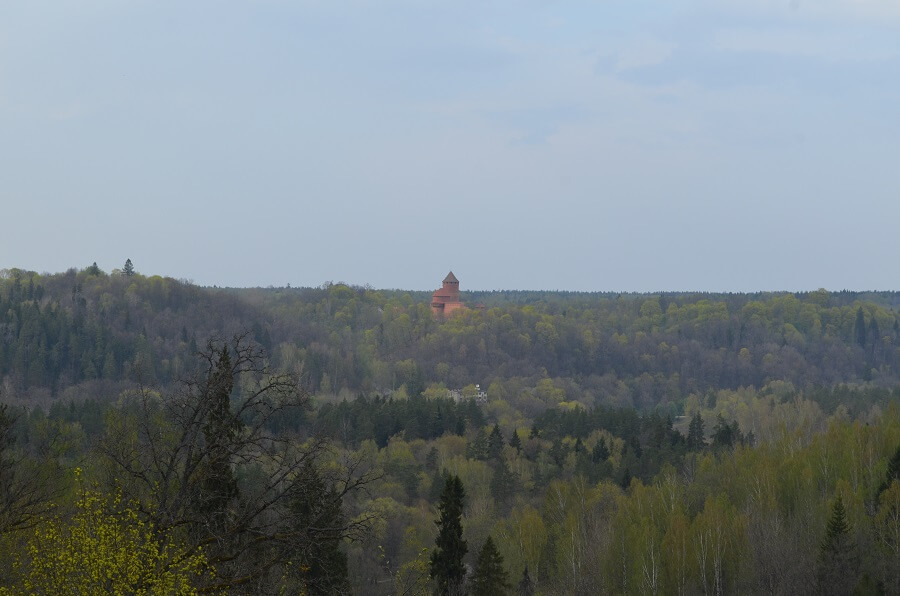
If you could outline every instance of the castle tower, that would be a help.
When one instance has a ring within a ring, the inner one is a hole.
[[[443,281],[443,286],[442,288],[443,292],[449,295],[459,297],[459,282],[451,270]]]
[[[442,288],[433,293],[431,305],[434,316],[438,319],[442,319],[458,309],[465,308],[459,297],[459,282],[451,270],[443,281]]]

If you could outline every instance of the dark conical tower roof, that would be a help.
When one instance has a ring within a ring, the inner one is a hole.
[[[459,283],[458,279],[455,276],[451,270],[443,281],[445,283]]]

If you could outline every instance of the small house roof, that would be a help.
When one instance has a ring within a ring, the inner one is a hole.
[[[445,283],[459,283],[458,279],[455,276],[451,270],[443,281]]]

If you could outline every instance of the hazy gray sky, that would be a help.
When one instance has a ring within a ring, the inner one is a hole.
[[[53,272],[96,262],[107,271],[132,258],[138,271],[221,285],[317,285],[328,280],[414,289],[435,288],[451,268],[464,289],[496,288],[606,290],[900,289],[900,3],[896,0],[602,0],[558,2],[528,0],[175,2],[5,0],[0,8],[0,264]]]

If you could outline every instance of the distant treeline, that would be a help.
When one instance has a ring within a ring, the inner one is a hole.
[[[300,374],[313,392],[326,394],[387,393],[398,391],[414,396],[431,387],[461,388],[476,383],[492,388],[497,398],[531,401],[532,411],[563,401],[642,407],[675,407],[692,394],[786,381],[798,388],[831,387],[842,384],[892,387],[898,383],[900,324],[894,307],[900,300],[898,292],[833,292],[734,294],[626,294],[562,292],[512,292],[470,293],[466,299],[486,304],[486,309],[464,311],[443,322],[433,319],[425,294],[375,290],[336,284],[313,288],[229,289],[203,288],[169,278],[119,272],[110,275],[93,266],[47,276],[15,269],[4,271],[0,283],[0,385],[9,400],[116,394],[127,384],[141,383],[165,386],[186,375],[196,352],[209,338],[246,330],[268,351],[275,368]]]

